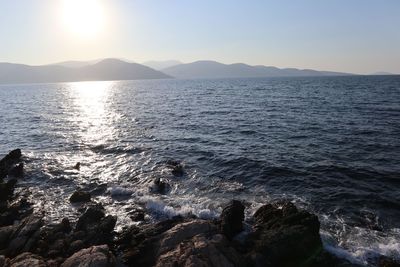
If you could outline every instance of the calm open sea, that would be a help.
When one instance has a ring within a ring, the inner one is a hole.
[[[78,215],[77,208],[69,203],[68,196],[79,187],[92,192],[96,201],[102,202],[108,212],[118,216],[118,228],[133,222],[129,217],[134,206],[146,209],[148,221],[179,214],[194,214],[204,218],[218,216],[222,205],[232,198],[246,200],[249,216],[263,203],[272,199],[287,198],[318,215],[322,225],[321,233],[326,247],[331,251],[367,266],[378,253],[400,257],[400,76],[349,77],[189,80],[165,80],[71,83],[0,86],[0,157],[15,148],[21,148],[25,156],[26,174],[19,184],[18,191],[27,193],[37,209],[43,209],[49,221]],[[172,187],[163,196],[151,190],[155,177],[165,179]],[[184,167],[184,175],[180,177],[172,176],[167,160],[181,161]],[[77,162],[81,162],[80,172],[72,168]]]

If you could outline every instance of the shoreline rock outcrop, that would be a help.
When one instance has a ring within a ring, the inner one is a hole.
[[[0,246],[0,267],[34,266],[41,267],[61,266],[65,267],[80,266],[84,267],[119,266],[185,266],[198,267],[203,266],[220,267],[237,266],[274,267],[278,266],[287,267],[332,267],[336,266],[347,267],[354,265],[339,259],[324,250],[319,232],[320,224],[317,216],[297,207],[289,201],[283,201],[266,204],[259,208],[244,228],[245,214],[245,206],[240,200],[233,200],[226,205],[218,219],[205,220],[194,217],[186,218],[179,216],[157,222],[143,222],[145,212],[140,210],[137,216],[133,214],[134,219],[142,222],[127,227],[117,234],[114,230],[117,220],[115,216],[107,215],[102,205],[90,200],[90,194],[79,191],[73,201],[86,202],[83,206],[82,213],[77,221],[70,221],[67,217],[55,224],[46,224],[42,216],[34,212],[29,203],[24,199],[17,199],[13,196],[14,188],[18,180],[9,176],[16,175],[11,170],[17,166],[23,167],[21,150],[14,150],[0,161]],[[382,258],[378,266],[399,266],[395,260]]]

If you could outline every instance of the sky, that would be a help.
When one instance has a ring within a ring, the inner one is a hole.
[[[253,65],[306,68],[367,74],[378,71],[400,73],[400,0],[212,0],[12,0],[0,0],[0,62],[10,62],[37,65],[52,63],[68,60],[88,60],[113,57],[140,62],[151,60],[167,60],[172,59],[188,62],[199,60],[215,60],[227,64],[241,62]]]

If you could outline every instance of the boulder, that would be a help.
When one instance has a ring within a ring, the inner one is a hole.
[[[223,210],[220,216],[220,222],[221,230],[227,237],[231,239],[232,238],[243,230],[244,211],[245,207],[240,201],[236,200],[232,200]]]
[[[69,199],[71,203],[82,202],[89,202],[91,199],[91,197],[90,193],[77,190],[79,191],[76,191],[71,195]]]
[[[302,266],[306,265],[322,252],[322,244],[319,233],[320,223],[319,225],[318,217],[304,210],[298,210],[291,202],[280,202],[282,203],[269,204],[265,205],[258,209],[254,215],[255,223],[255,231],[249,235],[247,246],[249,250],[248,257],[253,261],[255,266],[280,266],[284,267],[293,266]]]
[[[17,180],[15,179],[11,179],[6,182],[4,183],[5,182],[0,183],[0,201],[4,201],[11,200],[9,199],[13,196],[14,190],[14,188],[17,182]]]
[[[8,173],[9,175],[15,177],[19,177],[17,178],[23,177],[23,173],[24,165],[22,162],[18,164],[10,169]]]
[[[27,252],[25,252],[12,259],[10,262],[10,267],[46,267],[48,266],[45,260],[41,257],[37,255]]]
[[[202,220],[195,220],[179,224],[170,229],[162,234],[160,241],[160,246],[159,253],[163,253],[170,250],[174,248],[182,242],[195,236],[200,234],[204,234],[209,235],[217,232],[216,226],[212,223],[208,221]]]
[[[75,230],[86,230],[89,228],[90,224],[95,224],[97,223],[105,216],[104,209],[101,205],[95,205],[97,206],[92,206],[88,208],[78,220]]]
[[[400,261],[386,256],[380,256],[378,260],[378,267],[400,267]]]
[[[225,267],[244,266],[243,262],[240,256],[234,248],[230,246],[229,242],[224,235],[218,234],[209,236],[206,234],[199,234],[194,236],[182,239],[177,245],[171,248],[171,250],[161,254],[158,258],[155,266],[160,267],[188,266],[195,267],[201,267],[205,266],[216,267]]]
[[[156,178],[153,183],[154,185],[154,191],[160,194],[165,194],[169,186],[169,185],[166,181],[162,180],[164,179]]]
[[[22,252],[27,252],[34,248],[36,244],[40,238],[40,228],[42,227],[43,223],[42,217],[39,217],[35,215],[31,215],[23,220],[19,225],[15,226],[14,231],[9,240],[10,241],[7,247],[7,255],[11,256],[15,256]]]
[[[107,245],[102,245],[100,246],[93,246],[79,251],[75,253],[61,264],[61,267],[78,267],[76,266],[83,267],[111,267],[116,266],[116,261],[114,255],[110,251]]]
[[[19,162],[21,158],[22,154],[20,149],[17,149],[10,151],[4,158],[0,160],[0,180],[6,177],[13,166],[13,165]]]
[[[184,170],[182,164],[180,162],[172,160],[168,160],[167,163],[167,164],[171,169],[171,173],[175,176],[183,176],[184,174]]]

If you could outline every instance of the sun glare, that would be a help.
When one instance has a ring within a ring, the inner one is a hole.
[[[73,33],[77,37],[86,39],[90,39],[98,36],[103,29],[105,21],[105,11],[103,6],[101,0],[63,0],[62,5],[62,16],[63,22],[67,30]]]

